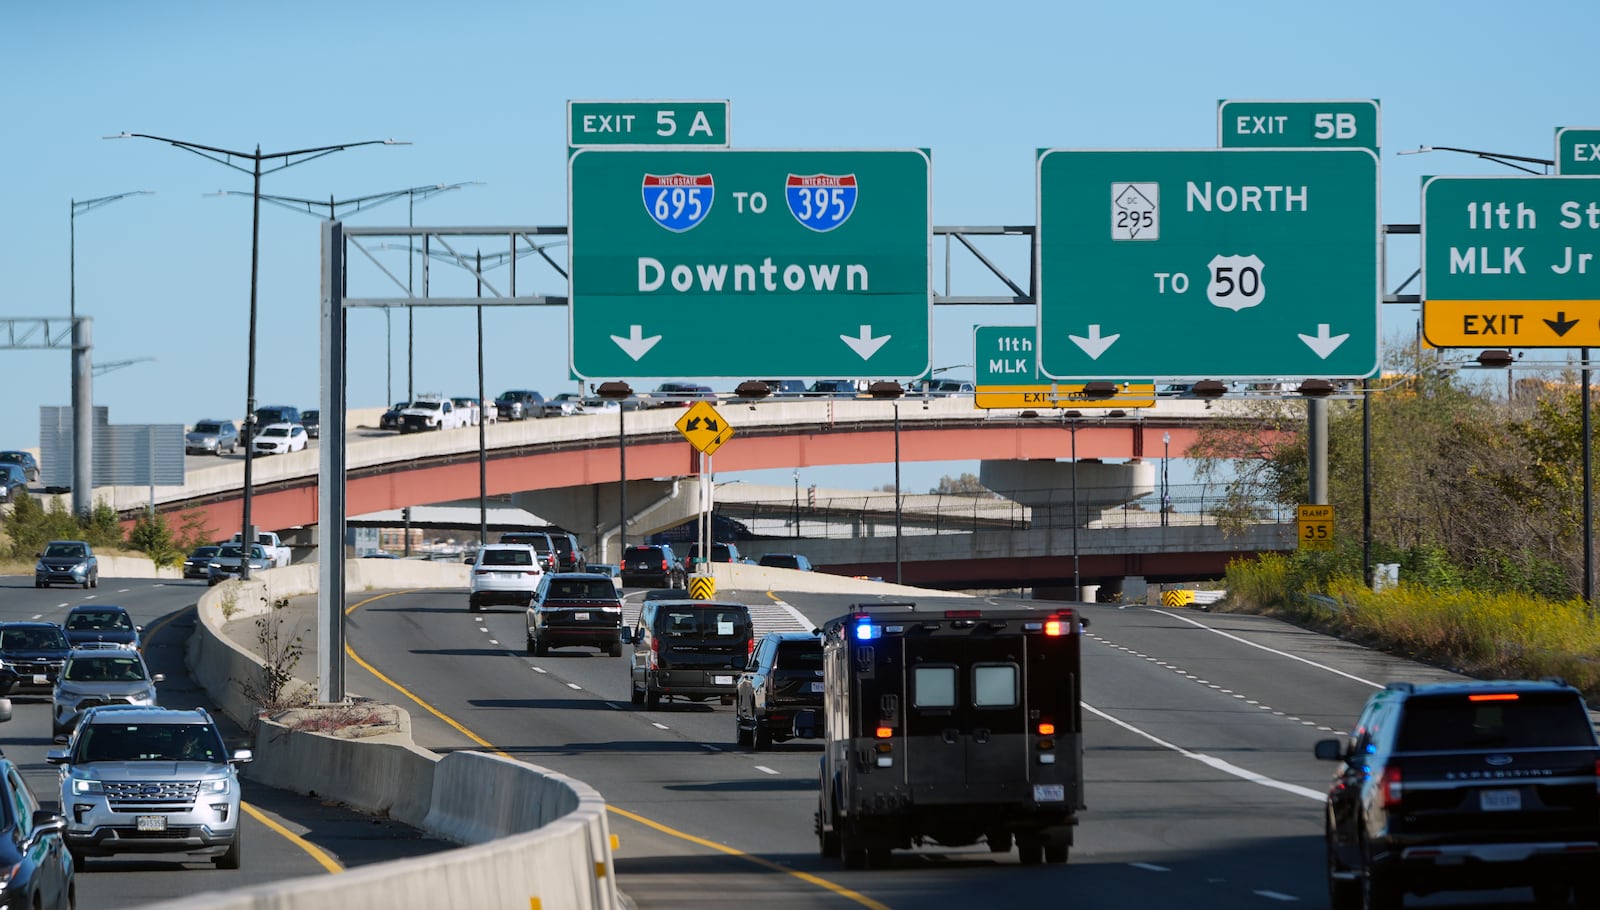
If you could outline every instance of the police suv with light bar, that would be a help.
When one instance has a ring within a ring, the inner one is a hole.
[[[823,857],[842,857],[849,868],[887,865],[890,851],[928,842],[958,847],[985,840],[993,853],[1008,852],[1015,845],[1023,864],[1066,863],[1083,797],[1080,640],[1080,617],[1070,608],[955,610],[922,609],[911,603],[860,604],[823,626],[825,740],[816,828]]]

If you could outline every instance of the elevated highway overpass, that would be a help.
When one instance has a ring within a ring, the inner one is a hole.
[[[917,496],[903,497],[902,579],[939,587],[1050,585],[1072,579],[1181,578],[1215,575],[1236,555],[1294,546],[1292,524],[1265,523],[1243,537],[1225,538],[1201,516],[1173,516],[1163,525],[1156,509],[1123,509],[1124,504],[1152,499],[1155,459],[1185,454],[1205,424],[1219,416],[1242,414],[1242,402],[1178,399],[1135,411],[1083,410],[1073,419],[1058,411],[983,411],[962,398],[902,399],[897,408],[885,400],[779,399],[754,403],[723,400],[717,406],[737,435],[711,459],[715,472],[893,462],[897,446],[901,462],[967,460],[982,461],[985,484],[1003,496],[1009,518],[1001,525],[961,527]],[[612,413],[494,424],[484,428],[482,489],[580,533],[595,561],[615,561],[618,517],[619,416]],[[376,429],[381,408],[352,411],[346,451],[346,498],[348,515],[478,499],[480,491],[479,433],[474,429],[403,435]],[[629,541],[682,522],[697,504],[698,455],[673,427],[683,410],[671,407],[624,412]],[[870,509],[853,521],[854,533],[750,542],[750,552],[804,550],[832,572],[894,577],[893,502]],[[252,518],[264,530],[307,528],[318,523],[318,451],[255,458]],[[191,521],[224,537],[242,522],[242,459],[224,458],[189,472],[184,488],[154,488],[154,502],[174,526]],[[153,500],[150,487],[97,489],[118,510],[144,509]],[[725,484],[719,514],[738,513]],[[1068,508],[1070,476],[1076,473],[1077,495]],[[302,533],[299,544],[315,545],[314,533]]]

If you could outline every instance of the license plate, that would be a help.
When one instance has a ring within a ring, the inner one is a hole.
[[[574,614],[574,620],[580,622],[585,622],[590,620],[590,614],[586,612],[578,612]]]
[[[731,685],[735,682],[731,675],[718,675],[714,677],[714,685]]]
[[[823,693],[825,684],[821,682],[812,682],[810,685],[810,691],[813,693]]]
[[[1034,785],[1033,792],[1035,802],[1060,802],[1065,800],[1064,785]]]
[[[1521,807],[1520,790],[1485,790],[1480,792],[1480,808],[1484,811],[1520,811]]]
[[[165,831],[167,827],[167,820],[165,816],[159,815],[139,815],[136,820],[136,830],[141,831]]]

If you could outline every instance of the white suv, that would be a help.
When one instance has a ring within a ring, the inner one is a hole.
[[[504,604],[525,608],[529,605],[543,574],[538,555],[532,546],[520,544],[490,544],[480,548],[472,568],[469,592],[469,609],[475,612],[490,604]]]
[[[132,706],[101,706],[86,711],[66,748],[48,751],[46,762],[61,766],[60,810],[67,820],[65,840],[75,863],[82,870],[85,857],[123,853],[178,852],[210,857],[220,869],[239,869],[242,855],[241,795],[236,766],[253,760],[252,750],[241,749],[229,755],[217,725],[204,709],[182,710]]]

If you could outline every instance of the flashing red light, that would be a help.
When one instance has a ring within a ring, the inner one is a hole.
[[[1037,727],[1038,734],[1047,736],[1055,734],[1055,727],[1054,723],[1042,722]]]
[[[1491,701],[1514,701],[1519,700],[1519,695],[1515,693],[1495,693],[1493,694],[1475,694],[1467,696],[1470,702]]]
[[[892,737],[894,733],[893,727],[883,726],[876,727],[875,733],[877,738],[882,739],[887,739]]]
[[[1403,794],[1402,776],[1399,768],[1392,766],[1386,768],[1381,779],[1381,790],[1383,806],[1387,809],[1395,809],[1400,807]]]
[[[1051,637],[1058,637],[1067,633],[1067,624],[1058,619],[1052,619],[1045,622],[1044,627],[1044,635]]]

